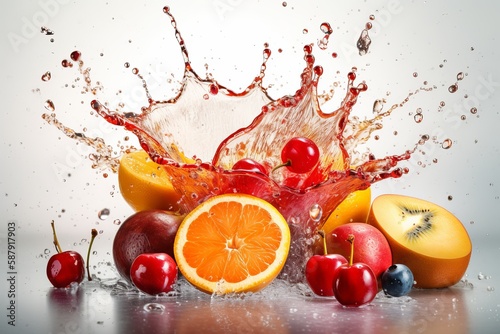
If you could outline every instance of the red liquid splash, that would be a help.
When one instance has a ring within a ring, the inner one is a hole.
[[[409,159],[414,150],[377,159],[371,154],[353,159],[356,147],[367,141],[373,131],[382,127],[379,121],[407,102],[392,106],[387,112],[377,112],[373,119],[364,121],[349,116],[360,94],[368,88],[365,83],[355,83],[356,73],[355,69],[347,75],[347,88],[339,109],[324,113],[318,102],[317,86],[324,69],[315,63],[312,44],[304,46],[305,67],[301,74],[300,87],[294,94],[273,100],[261,85],[271,50],[265,47],[260,73],[243,92],[237,93],[219,84],[213,79],[201,79],[192,68],[184,41],[168,8],[163,11],[169,16],[184,59],[185,71],[180,92],[176,97],[167,101],[156,101],[150,96],[145,82],[138,70],[134,73],[143,81],[150,104],[139,114],[112,111],[97,100],[92,100],[91,107],[108,122],[123,127],[137,136],[142,147],[152,158],[166,169],[176,190],[183,195],[179,206],[187,213],[211,196],[227,193],[248,193],[266,200],[275,206],[288,221],[293,238],[289,257],[281,276],[293,282],[302,281],[305,262],[312,254],[313,237],[332,211],[353,191],[364,189],[383,179],[400,177],[409,171],[397,166],[400,161]],[[299,136],[306,137],[315,142],[320,149],[321,157],[318,167],[306,174],[295,174],[284,168],[272,169],[280,164],[281,149],[290,138]],[[232,170],[232,166],[241,158],[250,158],[260,163],[268,170],[268,174]],[[88,91],[95,93],[96,88],[92,87],[88,70],[84,70],[80,52],[74,51],[69,58],[79,64],[80,73],[84,76]],[[47,121],[66,131],[53,115],[43,115]],[[332,32],[330,26],[324,23],[321,27],[326,39]],[[212,159],[195,155],[207,152],[214,152]],[[320,214],[311,215],[310,210],[319,208]],[[69,67],[71,62],[64,60],[62,66]],[[115,167],[117,160],[109,159]]]

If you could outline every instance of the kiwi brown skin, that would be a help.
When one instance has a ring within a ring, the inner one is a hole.
[[[464,275],[468,266],[472,252],[464,252],[455,258],[442,258],[436,248],[436,257],[431,254],[422,254],[409,248],[414,244],[419,242],[419,238],[439,227],[443,228],[442,225],[438,226],[434,225],[432,220],[437,218],[438,215],[443,214],[446,210],[432,203],[427,208],[424,201],[401,195],[382,195],[379,197],[385,197],[384,201],[376,203],[377,199],[374,200],[367,219],[367,223],[371,224],[380,230],[385,236],[388,241],[391,248],[393,259],[393,263],[402,263],[409,267],[413,273],[416,283],[415,288],[443,288],[451,286],[459,282]],[[387,219],[397,225],[399,218],[403,219],[404,215],[408,216],[415,215],[420,215],[422,226],[415,222],[415,227],[405,231],[403,236],[397,236],[395,230],[390,230],[390,225],[385,221],[383,227],[378,220],[382,219]],[[400,216],[393,217],[381,214],[381,209],[386,209],[385,205],[389,203],[396,206],[399,211]],[[463,242],[464,247],[470,246],[470,239]],[[374,207],[378,205],[378,217],[376,217]],[[456,224],[449,228],[461,228]],[[466,237],[468,237],[466,230],[465,232]],[[461,247],[456,245],[455,245],[452,247]]]

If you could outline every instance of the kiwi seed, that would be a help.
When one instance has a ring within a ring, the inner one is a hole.
[[[420,216],[420,222],[414,222],[412,225],[405,233],[406,238],[410,241],[416,241],[420,238],[429,233],[435,226],[432,220],[436,214],[429,209],[422,209],[418,207],[412,207],[404,204],[400,204],[399,206],[401,210],[402,218],[401,224],[404,220],[409,219],[409,216]]]

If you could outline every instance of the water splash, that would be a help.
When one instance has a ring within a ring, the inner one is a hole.
[[[319,103],[317,87],[324,69],[315,63],[312,43],[303,47],[305,66],[301,74],[299,88],[294,94],[272,99],[262,85],[271,51],[265,44],[259,73],[243,92],[236,92],[220,84],[213,78],[202,79],[192,68],[187,49],[176,22],[168,7],[163,8],[169,18],[182,54],[185,68],[180,90],[176,96],[166,101],[156,101],[149,93],[146,82],[137,68],[133,71],[143,82],[149,104],[138,113],[113,110],[97,99],[92,100],[91,108],[109,123],[120,126],[136,135],[142,148],[167,171],[176,190],[182,194],[180,205],[182,211],[188,212],[208,198],[218,194],[239,192],[248,193],[266,200],[276,207],[287,219],[293,236],[292,248],[283,275],[291,281],[301,280],[303,262],[310,254],[311,238],[333,210],[353,191],[367,188],[372,184],[388,178],[399,178],[410,171],[398,165],[402,161],[410,159],[419,142],[400,154],[377,158],[372,154],[361,154],[356,150],[370,138],[373,132],[382,128],[381,121],[403,106],[418,92],[432,90],[428,88],[420,88],[409,94],[405,100],[383,111],[383,101],[375,102],[373,118],[363,120],[350,115],[360,95],[368,89],[366,82],[357,82],[356,68],[347,74],[345,96],[337,109],[325,111]],[[232,166],[242,158],[251,158],[271,170],[280,163],[280,149],[293,136],[302,136],[313,140],[320,149],[321,157],[318,167],[308,173],[295,174],[284,167],[268,174],[252,173],[232,170]],[[65,126],[57,120],[55,114],[43,114],[43,118],[61,130],[69,137],[92,146],[97,152],[91,156],[94,168],[105,166],[116,172],[120,157],[99,138],[90,138]],[[68,60],[62,60],[62,66],[69,68],[76,64],[85,85],[83,93],[96,95],[103,87],[90,79],[90,68],[85,68],[81,52],[74,51]],[[360,51],[367,52],[370,44],[368,23],[357,44]],[[309,209],[318,204],[322,212],[320,219],[312,219]],[[326,37],[331,35],[331,27],[325,23],[320,27]]]

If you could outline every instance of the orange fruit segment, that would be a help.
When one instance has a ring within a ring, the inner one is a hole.
[[[121,157],[118,173],[118,181],[121,194],[127,203],[136,211],[159,209],[171,211],[178,211],[179,207],[177,203],[181,196],[172,186],[168,173],[164,170],[162,166],[154,162],[145,151],[141,150],[125,154]]]
[[[226,194],[213,197],[202,203],[187,215],[179,227],[174,244],[174,253],[179,270],[188,281],[203,292],[220,294],[259,291],[269,284],[279,273],[283,267],[287,258],[290,246],[290,230],[285,219],[276,208],[266,201],[253,196],[242,194]]]

